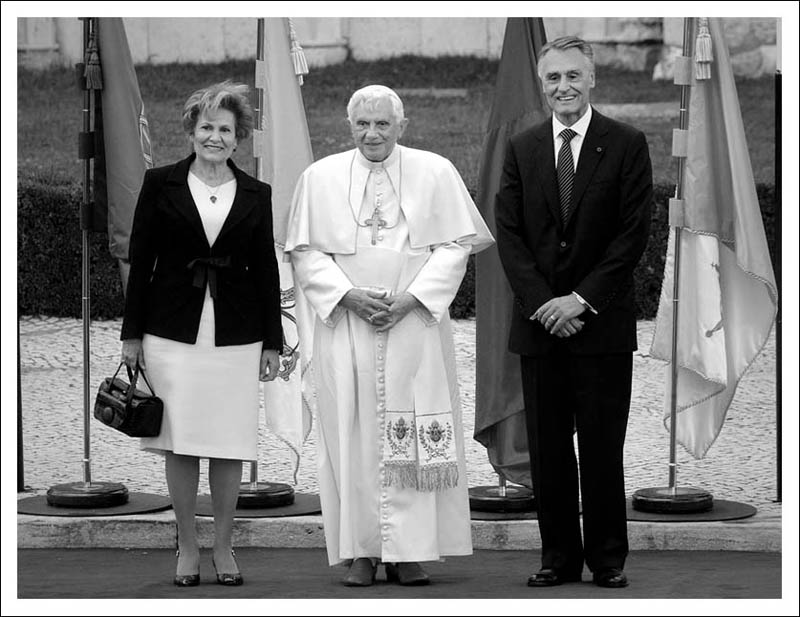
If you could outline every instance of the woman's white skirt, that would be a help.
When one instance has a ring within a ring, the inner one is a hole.
[[[257,460],[259,397],[259,365],[262,346],[260,342],[244,345],[216,347],[214,343],[214,313],[213,302],[207,291],[196,344],[187,344],[148,334],[143,336],[143,348],[147,375],[157,394],[164,401],[164,416],[159,437],[141,439],[141,449],[161,453],[170,451],[176,454],[210,458]],[[138,389],[147,389],[140,382]]]

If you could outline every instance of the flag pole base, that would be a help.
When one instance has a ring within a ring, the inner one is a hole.
[[[264,482],[242,482],[240,486],[239,496],[237,502],[237,509],[248,509],[282,507],[294,504],[295,494],[294,490],[290,485],[282,483]]]
[[[470,509],[483,512],[526,512],[535,510],[535,502],[532,491],[526,487],[509,485],[499,486],[481,486],[469,488],[469,495]]]
[[[75,482],[55,485],[46,492],[46,501],[49,506],[67,508],[109,508],[127,504],[129,497],[128,489],[122,483],[108,482]]]
[[[666,514],[677,514],[706,512],[713,509],[713,497],[709,492],[693,487],[660,487],[658,488],[648,488],[637,490],[632,497],[632,509],[639,511]]]

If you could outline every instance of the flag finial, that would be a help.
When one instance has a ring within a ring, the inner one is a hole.
[[[307,62],[303,50],[298,41],[292,18],[288,18],[291,44],[290,55],[291,55],[295,73],[297,75],[299,84],[302,86],[304,81],[303,76],[309,73]]]
[[[708,18],[698,18],[698,33],[696,41],[695,56],[695,76],[697,80],[708,80],[711,76],[711,62],[713,61],[712,42],[708,26]]]

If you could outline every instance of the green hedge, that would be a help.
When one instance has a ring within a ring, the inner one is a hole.
[[[38,177],[21,179],[18,185],[18,314],[80,317],[82,309],[82,236],[80,225],[82,194],[81,188],[73,182],[59,179]],[[117,264],[108,251],[107,234],[100,232],[90,232],[90,303],[92,319],[111,319],[123,315],[123,301],[120,276]]]
[[[82,190],[72,182],[51,178],[25,178],[20,181],[18,188],[18,306],[19,314],[81,317],[81,234],[79,222]],[[651,239],[635,274],[639,319],[655,318],[661,288],[668,232],[668,200],[673,194],[675,186],[657,185],[655,189],[655,206],[652,213]],[[90,233],[91,314],[93,319],[111,319],[122,316],[123,302],[118,266],[108,252],[106,234]],[[775,264],[775,188],[770,185],[760,184],[756,187],[772,259]],[[474,317],[474,257],[471,257],[464,280],[451,307],[451,315],[455,318]]]

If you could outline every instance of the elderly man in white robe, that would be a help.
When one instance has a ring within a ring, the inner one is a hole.
[[[346,109],[356,148],[324,158],[308,167],[297,183],[290,215],[285,251],[290,252],[297,283],[316,314],[313,349],[314,380],[317,400],[320,493],[329,564],[351,563],[343,584],[362,587],[373,584],[379,563],[385,563],[387,580],[406,585],[428,584],[429,577],[419,562],[472,553],[470,520],[460,405],[448,308],[458,291],[470,254],[490,246],[493,239],[454,166],[440,155],[397,145],[408,123],[399,96],[386,86],[371,85],[354,92]]]

